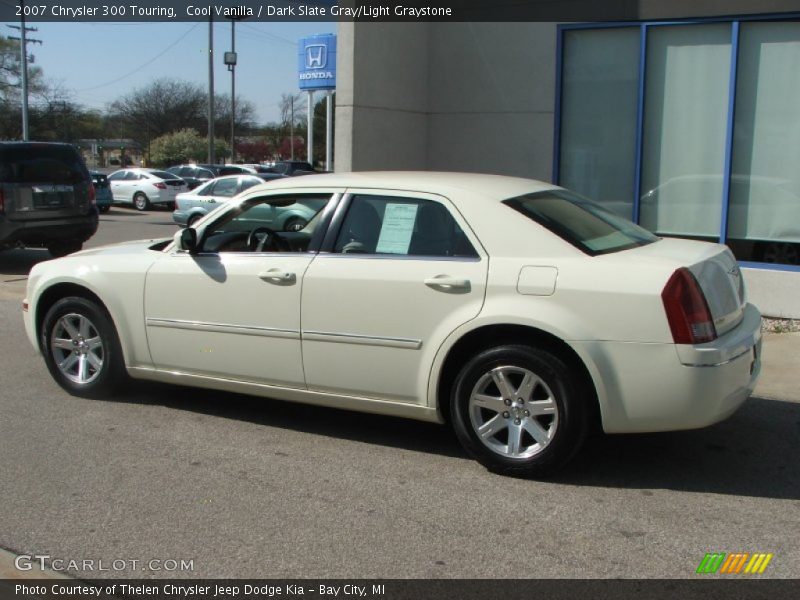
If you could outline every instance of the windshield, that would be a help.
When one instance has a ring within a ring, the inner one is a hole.
[[[505,204],[538,223],[571,244],[588,254],[595,255],[610,253],[650,244],[660,239],[648,231],[608,210],[601,205],[567,190],[554,189],[541,192],[533,193],[505,200]]]

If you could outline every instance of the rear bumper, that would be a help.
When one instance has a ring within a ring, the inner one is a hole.
[[[84,242],[93,236],[98,226],[98,213],[94,209],[90,215],[70,218],[62,218],[50,220],[31,220],[27,221],[15,220],[0,221],[0,247],[10,247],[18,245],[33,246],[44,246],[51,242],[70,241],[77,241]]]
[[[595,365],[604,431],[610,433],[628,433],[678,430],[704,427],[725,419],[735,412],[753,391],[761,369],[761,315],[753,305],[747,305],[743,320],[737,327],[713,342],[697,346],[662,344],[586,342],[575,345],[586,354]]]

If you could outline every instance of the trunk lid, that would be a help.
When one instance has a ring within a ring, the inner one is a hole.
[[[650,259],[659,259],[671,262],[675,268],[687,267],[699,284],[710,310],[718,336],[723,335],[737,326],[742,319],[746,300],[746,294],[742,273],[731,251],[725,245],[679,239],[665,238],[651,244],[622,252],[618,256],[639,257]]]

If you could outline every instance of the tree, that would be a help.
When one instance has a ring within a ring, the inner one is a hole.
[[[0,139],[18,139],[22,137],[21,112],[22,99],[20,42],[0,36]],[[42,68],[35,66],[28,66],[28,80],[29,98],[35,98],[44,88]]]
[[[195,129],[184,129],[161,136],[151,142],[150,161],[153,165],[166,166],[194,161],[202,161],[206,159],[208,147],[206,137],[200,135]],[[215,139],[215,153],[217,157],[222,158],[230,155],[230,147],[224,140]]]
[[[237,136],[243,136],[251,134],[255,128],[256,112],[255,105],[251,102],[242,98],[237,95],[236,99],[235,132]],[[231,108],[230,95],[215,95],[215,136],[227,139],[230,137],[230,120]]]
[[[146,148],[149,142],[166,134],[184,129],[203,130],[206,123],[207,97],[202,87],[197,84],[162,78],[145,87],[137,89],[112,103],[109,108],[112,117],[123,129],[118,137],[130,137]]]
[[[246,163],[259,163],[272,157],[273,153],[272,147],[265,139],[259,139],[250,141],[239,141],[236,145],[236,152],[237,158]]]

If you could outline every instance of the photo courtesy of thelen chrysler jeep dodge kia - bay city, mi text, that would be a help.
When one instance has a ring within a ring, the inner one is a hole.
[[[533,180],[475,174],[378,172],[322,175],[275,181],[248,189],[167,240],[132,242],[88,250],[33,267],[23,311],[27,333],[57,382],[74,395],[105,397],[127,376],[451,424],[467,452],[493,471],[539,477],[555,471],[573,456],[595,423],[608,433],[665,431],[703,427],[730,416],[751,394],[760,370],[760,313],[747,300],[742,276],[732,253],[723,245],[658,237],[570,191]],[[296,203],[321,207],[298,231],[276,231],[264,217]]]

